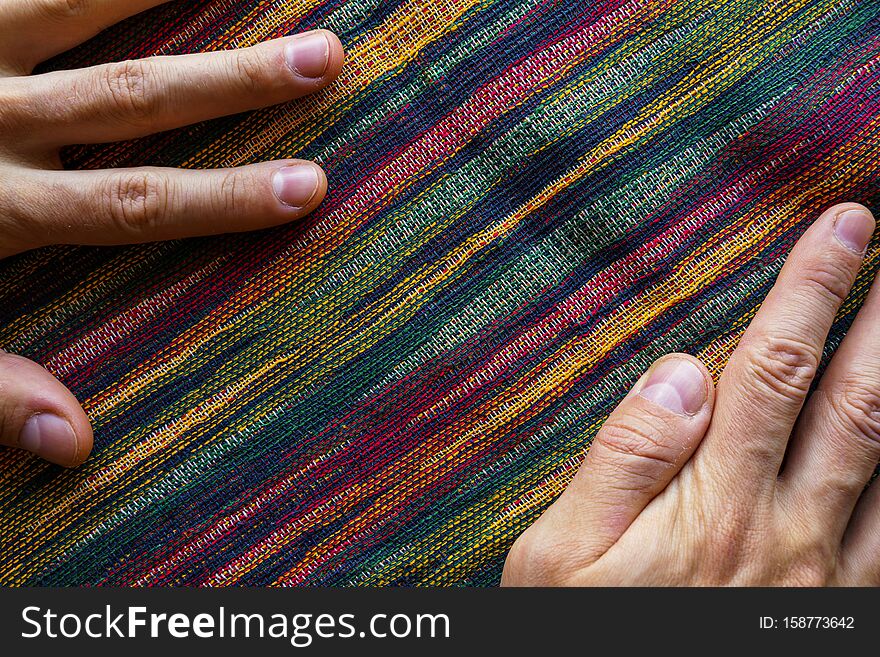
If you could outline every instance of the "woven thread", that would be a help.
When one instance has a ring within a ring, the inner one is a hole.
[[[698,354],[717,377],[796,239],[821,210],[838,201],[856,200],[880,210],[880,4],[871,0],[760,1],[644,0],[350,0],[346,2],[225,1],[170,4],[113,29],[48,66],[74,67],[118,59],[231,48],[316,27],[334,29],[346,46],[347,62],[339,81],[314,97],[133,142],[69,149],[69,166],[230,166],[279,157],[314,158],[326,169],[331,189],[319,211],[302,223],[253,234],[111,249],[52,247],[0,262],[0,346],[42,362],[78,395],[96,427],[95,452],[82,468],[68,472],[18,451],[0,450],[0,583],[10,585],[370,585],[496,584],[507,548],[569,482],[602,421],[654,358],[675,350]],[[826,363],[864,297],[880,257],[875,245],[828,341]]]

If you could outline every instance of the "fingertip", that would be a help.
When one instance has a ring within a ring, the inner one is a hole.
[[[321,31],[326,36],[329,46],[329,52],[327,68],[323,77],[328,82],[336,79],[340,73],[344,64],[345,56],[345,50],[340,40],[336,34],[328,30],[322,29]]]
[[[30,452],[51,463],[73,469],[86,461],[93,448],[93,432],[90,422],[75,397],[62,385],[53,379],[56,385],[45,388],[44,394],[25,401],[25,413],[27,417],[19,432],[17,446]]]
[[[322,202],[326,195],[329,185],[326,173],[321,166],[313,162],[312,165],[315,169],[318,177],[318,184],[315,194],[310,202],[310,210],[315,208]]]
[[[639,380],[634,390],[637,395],[678,415],[686,417],[693,417],[711,410],[714,399],[714,385],[710,374],[704,364],[698,359],[688,354],[674,353],[659,358]]]
[[[0,403],[2,433],[0,440],[1,444],[26,450],[52,463],[66,467],[76,467],[86,460],[93,448],[93,432],[87,416],[73,394],[47,371],[37,364],[19,356],[3,353],[0,365],[0,384],[4,389],[4,396]]]
[[[334,33],[324,29],[316,29],[296,35],[285,41],[283,52],[285,62],[300,84],[306,84],[313,91],[317,90],[335,79],[341,70],[344,58],[344,52],[341,42]]]
[[[76,437],[76,450],[72,459],[67,463],[59,463],[70,468],[77,467],[86,461],[92,451],[94,444],[94,436],[91,424],[85,413],[77,401],[73,417],[68,418],[74,430]]]
[[[92,440],[90,427],[87,431],[75,426],[80,423],[71,420],[56,411],[39,410],[26,420],[19,433],[18,446],[52,463],[66,467],[76,467],[85,461],[91,449]]]
[[[276,163],[271,178],[271,185],[275,198],[285,212],[292,212],[297,217],[307,214],[316,208],[321,202],[326,194],[328,184],[326,175],[322,168],[314,162],[303,160],[290,160]]]
[[[838,242],[848,249],[860,255],[864,254],[873,236],[876,226],[876,221],[870,210],[864,205],[852,202],[839,204],[830,209],[833,233]]]

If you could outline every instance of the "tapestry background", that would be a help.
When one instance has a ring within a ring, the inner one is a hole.
[[[97,429],[95,450],[84,466],[70,472],[15,450],[0,450],[0,583],[11,585],[487,585],[497,583],[507,548],[567,484],[603,419],[653,359],[672,350],[697,354],[717,376],[798,235],[829,204],[850,199],[880,210],[880,9],[877,0],[707,1],[699,0],[222,0],[174,3],[121,24],[47,66],[72,67],[128,58],[232,48],[316,27],[335,30],[349,53],[340,80],[314,97],[133,142],[68,149],[68,166],[228,166],[293,155],[319,161],[327,171],[331,189],[319,212],[298,224],[252,234],[120,248],[50,248],[0,261],[0,346],[41,362],[78,394]],[[829,342],[829,354],[844,333],[879,263],[876,245]]]

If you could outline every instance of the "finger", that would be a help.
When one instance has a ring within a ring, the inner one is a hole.
[[[33,362],[0,350],[0,445],[23,449],[32,452],[53,463],[69,467],[77,466],[85,460],[92,448],[93,438],[91,426],[83,410],[73,395],[46,370]]]
[[[128,17],[164,3],[169,0],[15,0],[0,3],[0,22],[4,27],[3,38],[0,42],[0,59],[12,63],[14,67],[28,73],[37,64],[57,54],[84,42],[104,29]]]
[[[210,119],[284,102],[317,91],[335,78],[342,67],[343,49],[337,37],[326,30],[317,30],[292,37],[273,40],[248,48],[209,53],[141,59],[70,71],[60,71],[5,81],[7,93],[17,100],[4,111],[5,123],[21,127],[20,144],[49,147],[78,143],[97,143],[133,138]]]
[[[559,568],[559,559],[582,565],[593,562],[612,546],[653,498],[665,488],[689,458],[707,431],[712,412],[713,386],[709,373],[699,360],[683,354],[674,354],[660,360],[647,372],[610,416],[596,436],[585,460],[575,478],[559,498],[517,542],[510,558],[516,561],[517,553],[527,555],[554,553],[554,566]],[[550,537],[559,543],[551,548],[529,546],[530,536]],[[540,564],[529,563],[516,566],[520,573],[540,568]]]
[[[141,168],[98,171],[27,171],[20,181],[10,185],[16,196],[8,200],[17,224],[16,233],[22,239],[31,238],[30,248],[56,243],[101,245],[126,244],[252,230],[276,225],[304,216],[321,202],[327,187],[326,177],[318,165],[302,160],[283,160],[230,169],[182,170],[163,168]]]
[[[826,211],[806,232],[794,247],[776,282],[739,344],[719,381],[713,426],[722,428],[708,436],[696,458],[721,465],[724,479],[731,489],[773,490],[789,438],[817,370],[827,335],[841,304],[850,291],[875,223],[865,207],[855,204],[844,204]]]
[[[794,434],[779,483],[779,499],[786,514],[795,520],[802,529],[825,537],[837,547],[849,520],[853,509],[880,460],[880,284],[875,284],[821,380],[818,388],[807,402]]]
[[[845,585],[880,586],[880,484],[876,479],[858,502],[845,534],[840,554],[840,583]]]

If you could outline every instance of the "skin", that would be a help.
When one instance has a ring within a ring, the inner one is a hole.
[[[715,388],[705,367],[691,356],[676,353],[660,359],[642,377],[600,430],[579,472],[562,496],[515,542],[504,567],[503,585],[880,585],[880,485],[864,489],[880,457],[880,285],[876,285],[813,395],[808,395],[831,324],[860,267],[875,221],[865,207],[848,203],[827,210],[802,237]],[[66,144],[133,138],[211,118],[287,101],[319,90],[338,76],[344,56],[338,39],[325,30],[281,39],[240,50],[118,63],[81,70],[30,75],[36,64],[86,40],[112,23],[164,2],[157,0],[0,0],[0,258],[49,244],[120,244],[260,228],[294,220],[316,208],[326,192],[326,178],[316,165],[296,160],[269,162],[235,169],[196,171],[149,168],[108,171],[62,171],[58,150]],[[37,363],[0,351],[0,444],[28,449],[57,464],[75,467],[87,457],[94,441],[89,421],[73,395]],[[312,187],[280,182],[277,175],[295,168],[311,170]],[[310,35],[310,57],[287,56],[302,51]],[[315,60],[316,42],[326,47]]]
[[[875,221],[866,208],[848,203],[827,210],[801,238],[724,371],[716,390],[704,365],[687,354],[670,354],[651,366],[598,432],[578,474],[556,502],[518,538],[506,559],[502,585],[677,585],[819,586],[832,585],[880,585],[880,484],[866,488],[880,457],[880,284],[875,282],[861,311],[812,395],[808,395],[831,325],[859,270]]]
[[[343,49],[336,35],[321,29],[236,50],[115,63],[78,70],[31,75],[35,65],[88,39],[110,25],[168,0],[0,0],[0,258],[50,244],[125,244],[258,229],[296,220],[317,208],[326,193],[327,179],[317,164],[293,159],[261,163],[233,169],[183,170],[150,167],[96,171],[62,171],[59,148],[76,143],[99,143],[134,138],[208,119],[289,101],[318,91],[337,78],[343,64]],[[56,464],[72,467],[84,462],[92,448],[93,436],[89,420],[73,395],[37,363],[0,350],[0,445],[25,448]]]

